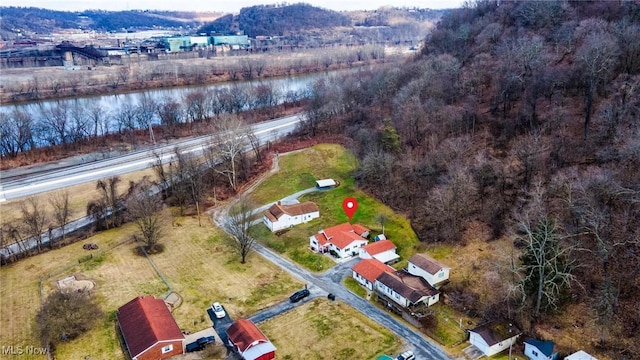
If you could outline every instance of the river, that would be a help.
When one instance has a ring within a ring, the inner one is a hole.
[[[286,101],[297,100],[306,97],[311,84],[318,79],[333,77],[370,68],[369,67],[316,73],[279,78],[270,78],[247,81],[228,82],[197,86],[151,89],[127,93],[116,93],[67,99],[49,100],[11,105],[0,105],[0,125],[10,123],[16,126],[14,131],[17,139],[21,121],[30,125],[32,139],[24,150],[32,146],[38,147],[75,141],[79,138],[147,127],[149,123],[153,125],[162,124],[159,105],[171,102],[175,103],[175,121],[183,122],[200,120],[218,113],[244,110],[280,104]],[[8,153],[8,144],[2,143],[0,149],[0,153]],[[2,133],[6,140],[13,135]]]

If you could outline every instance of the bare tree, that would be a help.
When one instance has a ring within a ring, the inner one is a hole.
[[[131,182],[126,203],[127,212],[137,227],[140,235],[146,246],[146,251],[152,253],[157,251],[157,246],[162,237],[164,220],[162,214],[162,201],[158,192],[154,190],[155,186],[146,176],[142,180],[137,183]]]
[[[68,191],[64,190],[53,193],[49,198],[49,202],[53,208],[53,216],[56,224],[61,230],[62,236],[62,240],[64,240],[66,235],[65,228],[68,222],[70,217],[69,200],[69,195]]]
[[[520,221],[517,229],[524,234],[516,239],[525,245],[519,264],[513,264],[512,270],[519,280],[514,289],[521,297],[523,304],[532,299],[533,317],[537,318],[543,311],[558,310],[562,296],[576,279],[572,273],[576,266],[576,259],[571,257],[572,246],[561,246],[562,237],[555,221],[544,215],[532,221],[527,219]]]
[[[235,116],[227,116],[220,119],[216,124],[216,131],[211,140],[210,146],[222,161],[221,165],[217,171],[221,174],[227,177],[230,186],[235,191],[238,185],[237,172],[238,161],[244,150],[247,144],[247,137],[246,132],[243,127],[244,125],[239,117]]]
[[[234,204],[230,208],[227,216],[223,224],[225,231],[230,234],[229,245],[240,255],[242,264],[246,263],[246,258],[252,249],[255,242],[255,240],[251,235],[249,230],[251,226],[252,217],[255,206],[251,200],[245,197],[242,197]]]
[[[385,231],[384,228],[385,224],[389,221],[389,217],[386,214],[382,213],[378,213],[375,218],[376,222],[377,222],[381,225],[382,231],[383,236]]]
[[[607,81],[611,75],[617,64],[620,51],[615,38],[610,34],[603,32],[592,32],[584,39],[583,43],[576,51],[576,59],[584,78],[585,86],[584,125],[584,137],[588,138],[588,128],[590,123],[593,101],[597,91],[603,83]]]
[[[38,251],[41,251],[42,245],[42,234],[45,228],[47,221],[47,214],[45,209],[41,205],[36,197],[29,197],[26,201],[21,204],[22,219],[27,231],[27,235],[33,238],[36,242]]]
[[[101,196],[99,199],[89,202],[87,206],[87,214],[93,216],[96,222],[98,228],[104,227],[108,229],[114,227],[120,226],[122,222],[122,199],[118,191],[118,185],[121,181],[119,177],[115,176],[104,180],[99,180],[96,184],[96,189],[99,190]]]

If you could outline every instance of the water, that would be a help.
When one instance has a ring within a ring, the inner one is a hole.
[[[0,153],[7,154],[12,152],[11,147],[20,148],[18,152],[36,147],[68,143],[91,136],[100,136],[108,133],[121,132],[162,124],[158,105],[170,102],[175,103],[175,114],[169,116],[176,122],[196,121],[221,113],[245,110],[280,104],[286,101],[298,100],[306,97],[311,84],[318,79],[339,76],[343,73],[357,71],[358,69],[345,70],[294,76],[290,77],[219,83],[207,85],[144,90],[130,93],[111,94],[55,100],[47,100],[15,105],[0,105],[0,137],[4,137],[5,141],[0,141]],[[20,121],[29,124],[32,136],[26,145],[21,145],[19,125]],[[14,129],[5,124],[15,125]]]

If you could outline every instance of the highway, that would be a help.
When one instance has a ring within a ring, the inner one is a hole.
[[[15,175],[20,169],[4,172],[0,177],[0,202],[31,196],[37,194],[88,182],[141,170],[152,167],[156,161],[155,154],[160,154],[164,164],[170,162],[175,158],[174,148],[178,147],[182,153],[202,153],[204,148],[212,139],[211,134],[178,141],[164,145],[160,145],[150,148],[111,158],[66,166],[45,171]],[[253,131],[262,144],[281,138],[292,132],[301,120],[301,115],[293,115],[252,125]]]

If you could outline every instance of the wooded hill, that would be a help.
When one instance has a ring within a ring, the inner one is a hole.
[[[140,30],[159,28],[191,28],[202,25],[198,14],[194,12],[156,11],[146,10],[116,11],[90,10],[79,12],[58,11],[32,7],[0,7],[0,37],[5,40],[15,39],[21,36],[31,36],[32,34],[47,35],[62,29],[75,29],[92,30],[104,32],[115,31]]]
[[[262,5],[242,8],[237,16],[228,15],[202,27],[199,32],[218,32],[225,33],[240,29],[247,35],[251,37],[260,36],[280,36],[314,28],[327,28],[352,25],[350,19],[346,16],[335,11],[319,8],[307,4],[300,3],[286,6]]]
[[[345,134],[353,139],[352,148],[359,158],[358,184],[395,209],[407,215],[422,242],[463,245],[466,238],[479,236],[488,242],[505,237],[512,239],[511,259],[500,259],[508,265],[485,295],[473,283],[448,291],[450,305],[490,321],[505,317],[514,320],[532,336],[556,333],[554,341],[595,350],[600,358],[640,358],[640,123],[640,8],[635,2],[535,1],[477,1],[474,5],[445,14],[426,42],[420,54],[403,66],[316,83],[312,92],[305,131],[310,135],[321,133]],[[556,327],[560,322],[590,329],[580,333],[591,334],[577,344]],[[566,313],[566,309],[579,307],[585,311]]]

